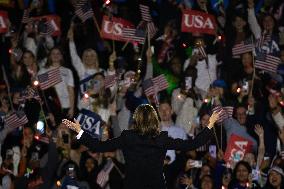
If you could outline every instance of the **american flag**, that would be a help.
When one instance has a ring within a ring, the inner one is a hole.
[[[24,24],[28,23],[32,20],[29,18],[30,13],[29,9],[25,9],[23,13],[22,21],[20,21]]]
[[[50,21],[46,21],[43,25],[43,27],[41,31],[40,32],[41,35],[52,35],[55,30],[55,29],[51,22]]]
[[[277,57],[268,54],[262,53],[258,53],[255,59],[255,67],[264,71],[275,73],[277,72],[277,68],[280,63],[281,63],[281,59]]]
[[[164,75],[162,74],[158,76],[157,77],[148,79],[143,82],[143,88],[146,96],[156,95],[158,92],[164,90],[168,88],[168,83]]]
[[[264,44],[269,42],[270,40],[271,42],[271,35],[266,33],[267,32],[263,32],[260,38],[257,40],[256,45],[257,48],[261,48]]]
[[[114,74],[115,75],[109,75],[105,76],[105,81],[104,79],[105,84],[104,82],[105,86],[105,90],[107,88],[109,88],[116,84],[117,78],[118,77]]]
[[[135,41],[141,44],[144,44],[145,38],[145,34],[142,30],[138,30],[134,28],[123,28],[122,34],[122,38],[128,41]]]
[[[109,179],[109,175],[114,166],[115,166],[112,160],[109,158],[103,168],[98,174],[97,179],[97,184],[103,188],[104,188],[107,183]]]
[[[28,123],[28,120],[24,112],[22,111],[16,111],[18,112],[13,112],[12,114],[5,118],[5,122],[8,127],[15,128],[22,126],[27,123]]]
[[[198,49],[201,54],[202,58],[207,58],[207,54],[203,46],[199,46]]]
[[[39,83],[41,89],[44,90],[49,88],[61,82],[62,80],[61,76],[60,71],[57,67],[56,69],[53,69],[45,73],[38,75],[38,79]]]
[[[226,119],[231,118],[233,114],[234,107],[230,106],[223,107],[218,105],[219,106],[215,106],[212,110],[214,112],[219,112],[219,117],[217,121],[217,123],[221,123]]]
[[[93,17],[94,13],[90,2],[89,0],[80,0],[77,4],[75,8],[75,13],[82,21],[83,22],[84,22],[88,19]]]
[[[39,101],[41,101],[41,99],[37,91],[34,89],[30,87],[28,87],[28,88],[24,90],[21,94],[19,101],[21,102],[22,101],[24,102],[29,99],[35,99]]]
[[[235,45],[232,49],[232,53],[234,57],[235,57],[248,52],[252,52],[254,48],[254,46],[251,39],[248,39],[240,43]]]
[[[150,10],[148,6],[140,4],[139,7],[141,15],[143,21],[149,22],[153,21],[152,20],[150,13]]]
[[[146,26],[148,31],[147,31],[149,34],[150,38],[153,38],[158,30],[155,26],[152,20],[152,18],[150,14],[150,10],[148,6],[140,4],[139,6],[142,19],[142,20],[139,24],[139,26],[143,25],[144,22],[147,22]]]
[[[149,22],[148,24],[147,22],[147,27],[149,34],[150,38],[153,38],[157,32],[158,30],[154,24],[153,22]]]

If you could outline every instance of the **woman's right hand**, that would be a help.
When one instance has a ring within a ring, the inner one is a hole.
[[[74,122],[70,121],[66,119],[64,119],[63,118],[62,123],[68,127],[70,129],[76,132],[77,133],[79,133],[81,130],[81,126],[79,122],[75,119],[74,118]]]

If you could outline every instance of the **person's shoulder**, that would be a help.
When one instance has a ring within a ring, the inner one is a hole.
[[[125,129],[127,130],[123,130],[121,133],[121,136],[124,137],[136,135],[135,131],[131,129]]]

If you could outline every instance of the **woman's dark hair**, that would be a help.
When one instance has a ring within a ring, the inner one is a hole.
[[[275,189],[271,184],[269,181],[269,174],[267,180],[265,187],[263,188],[268,189]],[[284,176],[280,175],[281,177],[281,181],[280,188],[284,188]]]
[[[51,54],[53,50],[59,50],[62,56],[62,58],[60,62],[60,65],[64,65],[64,61],[63,52],[59,47],[55,47],[51,49],[49,53],[48,52],[47,61],[45,67],[48,68],[52,65]]]
[[[273,29],[272,30],[272,34],[276,34],[275,35],[279,32],[278,31],[277,21],[272,14],[268,13],[267,13],[263,15],[261,24],[262,30],[263,28],[263,24],[264,18],[268,17],[272,18],[272,19],[274,23]]]
[[[232,178],[231,182],[229,184],[229,188],[231,188],[238,184],[239,182],[236,177],[237,169],[238,171],[239,166],[243,165],[248,171],[250,174],[252,171],[252,169],[248,162],[243,161],[239,161],[236,165],[233,171]]]
[[[244,161],[239,161],[236,165],[233,171],[233,175],[232,175],[234,180],[235,178],[236,180],[236,174],[239,167],[239,166],[243,165],[242,166],[246,167],[246,168],[250,174],[252,171],[252,169],[248,162]]]
[[[142,104],[137,107],[133,115],[134,122],[133,129],[139,133],[140,135],[147,136],[157,136],[159,133],[160,132],[159,127],[160,124],[159,119],[157,113],[154,108],[154,107],[149,104]]]

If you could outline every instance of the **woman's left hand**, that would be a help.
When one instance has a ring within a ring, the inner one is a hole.
[[[220,112],[213,112],[213,113],[209,119],[209,121],[208,128],[211,129],[214,125],[217,120],[218,120]]]

